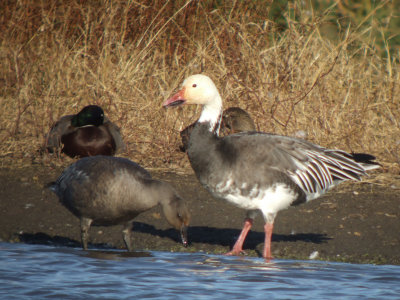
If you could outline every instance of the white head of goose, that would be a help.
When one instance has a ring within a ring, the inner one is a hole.
[[[297,138],[270,134],[259,132],[244,132],[226,136],[222,138],[217,135],[222,109],[222,102],[221,97],[213,81],[205,75],[194,75],[187,78],[178,92],[163,103],[164,107],[186,104],[196,104],[203,105],[201,115],[190,137],[188,149],[188,154],[191,165],[203,186],[215,197],[224,199],[248,211],[242,231],[232,250],[226,254],[237,255],[243,252],[243,243],[252,225],[256,212],[261,211],[265,221],[264,229],[265,233],[265,241],[263,253],[264,258],[271,258],[271,239],[274,220],[278,212],[292,205],[300,204],[318,197],[340,182],[346,180],[360,180],[362,175],[366,175],[367,170],[379,167],[376,163],[358,161],[353,155],[340,150],[330,150]]]
[[[93,156],[83,158],[69,166],[55,182],[51,183],[49,187],[59,198],[61,203],[75,215],[80,218],[82,246],[87,250],[89,231],[91,224],[100,225],[109,225],[124,224],[123,237],[128,251],[133,251],[131,236],[133,219],[141,213],[150,209],[160,204],[167,220],[173,227],[180,231],[182,242],[187,247],[187,227],[191,218],[186,204],[169,184],[151,178],[150,174],[143,168],[130,160],[123,158],[104,156]]]

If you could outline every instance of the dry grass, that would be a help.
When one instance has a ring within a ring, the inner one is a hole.
[[[176,89],[187,75],[204,72],[214,79],[225,101],[225,106],[239,106],[247,110],[254,118],[260,130],[290,135],[299,130],[306,131],[310,141],[329,147],[375,154],[389,174],[399,174],[400,152],[400,84],[398,53],[393,54],[388,50],[384,59],[375,52],[373,41],[366,43],[367,32],[350,28],[339,35],[338,42],[329,41],[320,30],[325,21],[323,16],[318,18],[304,11],[300,22],[288,19],[288,29],[280,33],[271,21],[263,19],[259,11],[240,1],[215,9],[215,1],[106,1],[102,2],[73,0],[50,3],[31,0],[1,1],[0,32],[0,106],[2,113],[0,120],[0,165],[16,167],[27,162],[56,163],[57,159],[38,153],[51,124],[63,115],[78,112],[85,104],[94,103],[102,106],[110,118],[120,126],[130,150],[124,155],[148,167],[165,167],[183,170],[188,167],[185,155],[177,151],[179,130],[197,118],[200,109],[188,107],[165,111],[161,107],[162,101]]]

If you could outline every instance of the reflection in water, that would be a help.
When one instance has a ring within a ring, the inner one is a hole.
[[[40,245],[0,243],[0,298],[15,299],[31,298],[72,299],[105,298],[109,299],[124,298],[149,298],[172,299],[186,298],[203,299],[217,298],[294,299],[330,298],[349,299],[397,299],[400,292],[400,266],[385,266],[361,265],[312,261],[273,260],[267,264],[262,258],[234,257],[211,255],[200,253],[138,252],[129,253],[125,251],[84,251],[79,248],[55,247]]]
[[[149,252],[135,251],[134,252],[120,251],[111,251],[93,250],[89,250],[85,251],[83,249],[80,255],[86,257],[99,259],[114,260],[120,260],[124,258],[129,258],[146,257],[150,257],[153,255]]]

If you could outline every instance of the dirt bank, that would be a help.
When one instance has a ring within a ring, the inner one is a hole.
[[[400,264],[400,203],[398,186],[384,187],[373,184],[345,183],[319,199],[297,207],[293,207],[279,213],[275,225],[272,246],[273,256],[279,258],[308,259],[311,253],[318,253],[317,259],[353,262]],[[76,247],[80,246],[79,220],[60,204],[54,194],[42,188],[44,184],[57,178],[63,168],[52,168],[39,165],[17,169],[0,169],[0,239],[4,241],[49,244]],[[218,254],[228,252],[240,232],[245,212],[224,201],[214,199],[200,186],[194,175],[181,175],[157,171],[152,173],[154,177],[171,182],[183,197],[188,201],[192,215],[192,220],[189,232],[190,247],[185,248],[180,245],[177,232],[170,227],[163,217],[160,209],[156,208],[139,216],[134,225],[134,244],[136,250],[201,251]],[[113,227],[92,227],[90,248],[124,248],[120,226]],[[263,246],[263,221],[261,215],[257,219],[244,247],[248,255],[259,256]]]

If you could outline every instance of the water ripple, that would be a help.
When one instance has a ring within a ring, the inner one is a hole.
[[[400,266],[386,266],[364,265],[310,261],[277,260],[267,263],[262,259],[256,258],[219,256],[200,253],[139,252],[131,253],[116,251],[84,251],[80,249],[21,244],[0,243],[0,298],[15,299],[27,298],[32,299],[132,299],[132,297],[143,299],[215,299],[226,298],[237,299],[241,298],[268,299],[329,299],[333,298],[348,299],[398,299],[400,294]]]

